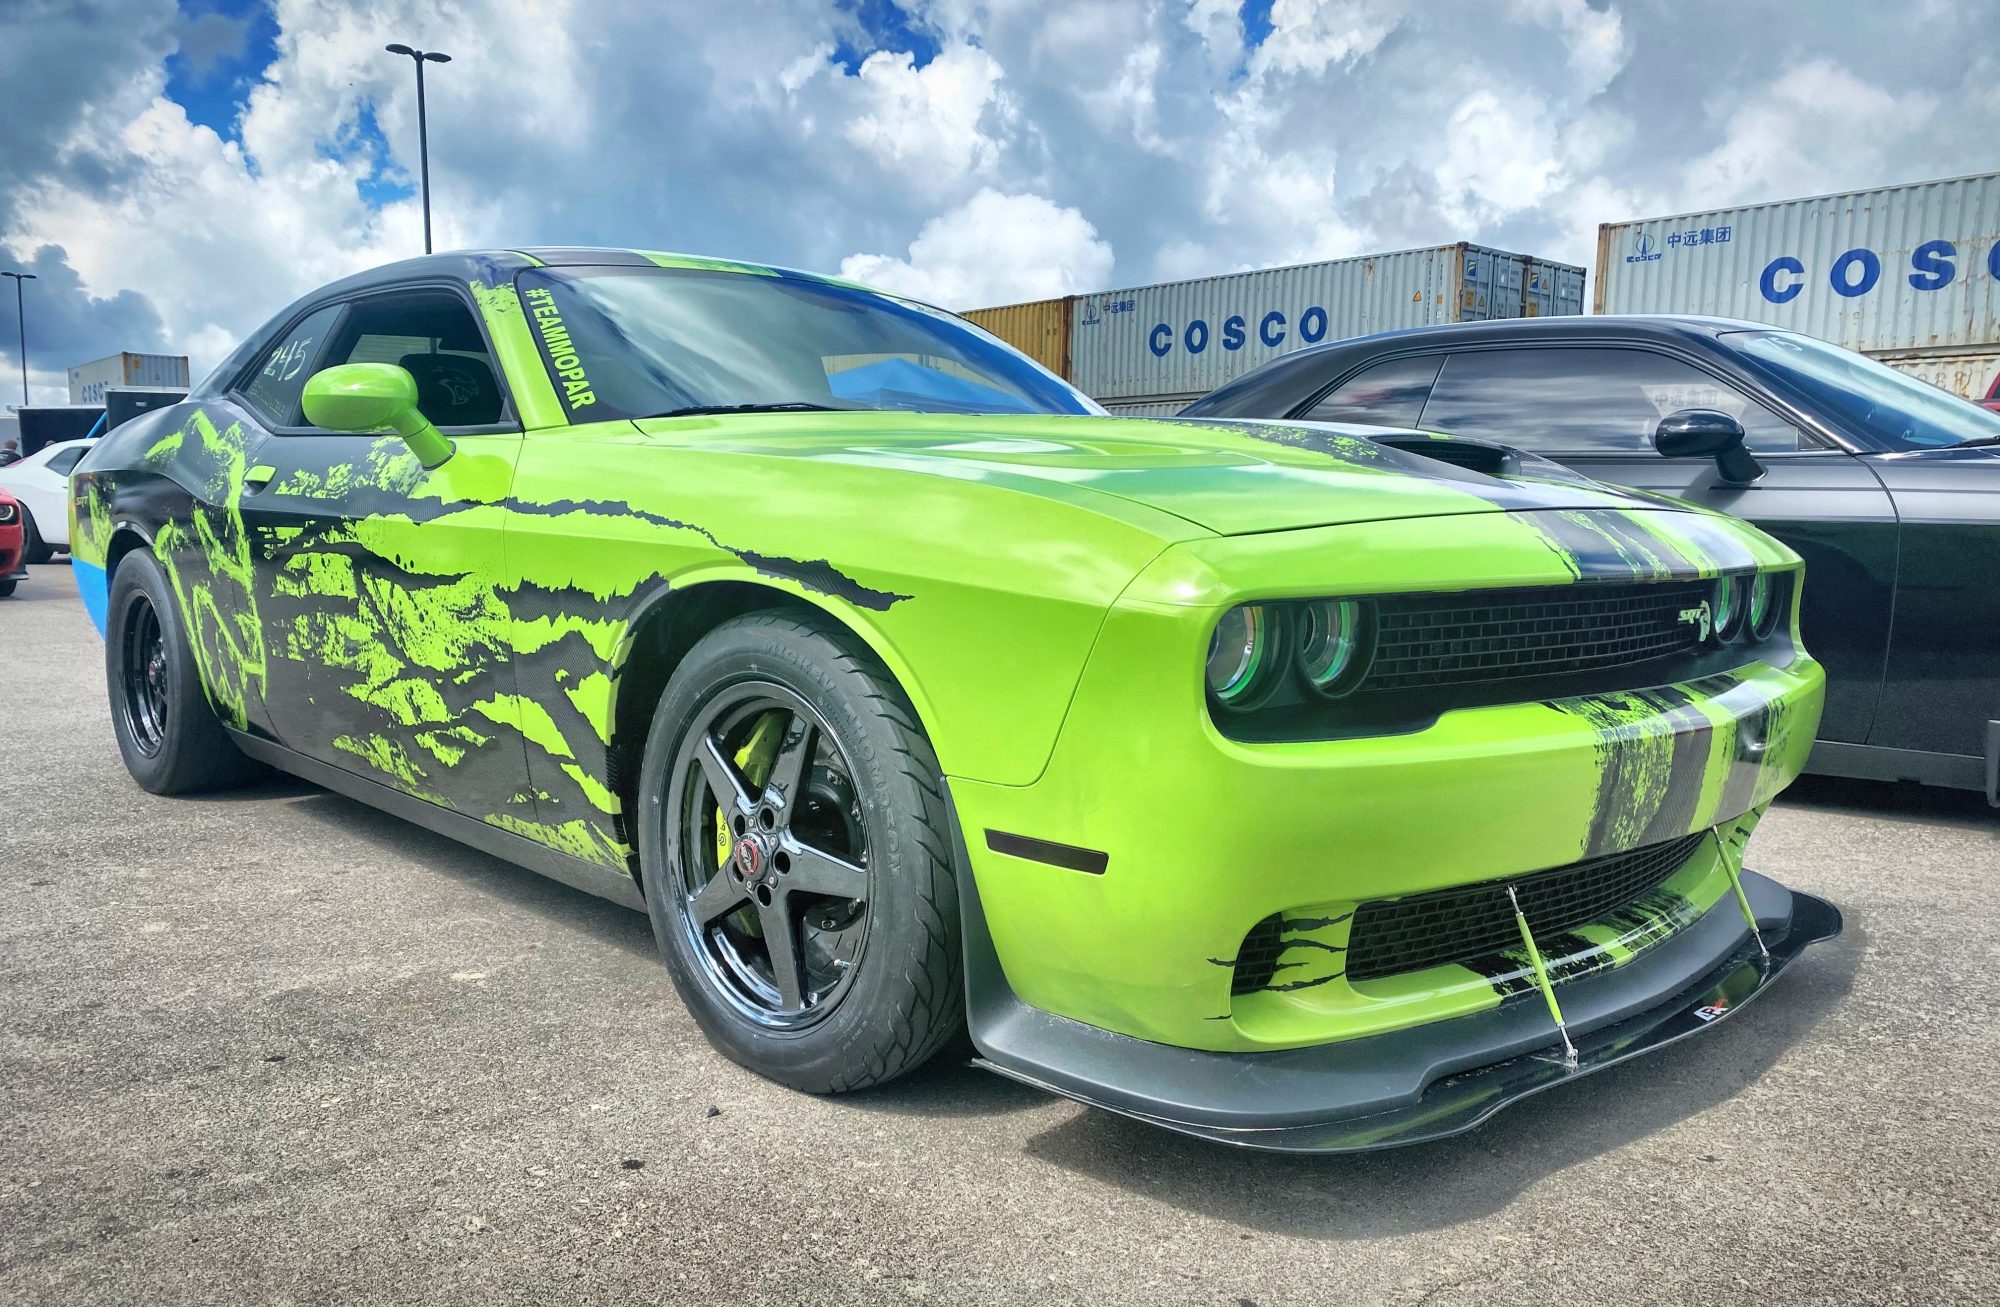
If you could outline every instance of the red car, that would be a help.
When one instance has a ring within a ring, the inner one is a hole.
[[[1986,395],[1979,402],[1981,406],[1989,410],[2000,412],[2000,375],[1997,374]]]
[[[5,490],[0,490],[0,597],[11,596],[20,580],[27,576],[23,557],[25,548],[22,512],[18,503]]]

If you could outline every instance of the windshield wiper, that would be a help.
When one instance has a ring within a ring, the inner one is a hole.
[[[1972,438],[1957,442],[1949,448],[1968,448],[2000,445],[2000,436],[1989,436]]]
[[[684,407],[646,415],[647,419],[671,418],[689,416],[730,414],[816,411],[829,412],[854,410],[808,402],[781,402],[720,405],[701,405]]]

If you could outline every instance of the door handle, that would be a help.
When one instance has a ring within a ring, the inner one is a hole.
[[[272,465],[258,465],[248,469],[244,476],[244,486],[247,491],[255,491],[263,489],[274,478],[276,470]]]

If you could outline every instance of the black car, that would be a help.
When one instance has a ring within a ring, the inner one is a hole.
[[[1807,561],[1802,635],[1829,674],[1826,707],[1810,771],[1983,790],[2000,806],[2000,447],[2000,415],[1817,338],[1746,322],[1675,316],[1579,316],[1482,322],[1394,332],[1299,350],[1231,382],[1183,409],[1182,417],[1289,418],[1413,427],[1514,445],[1549,457],[1597,479],[1670,495],[1742,516],[1784,540]]]

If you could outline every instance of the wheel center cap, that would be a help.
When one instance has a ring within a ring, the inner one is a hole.
[[[761,876],[766,860],[761,841],[754,837],[745,837],[738,842],[733,856],[740,876],[746,882],[754,882]]]

